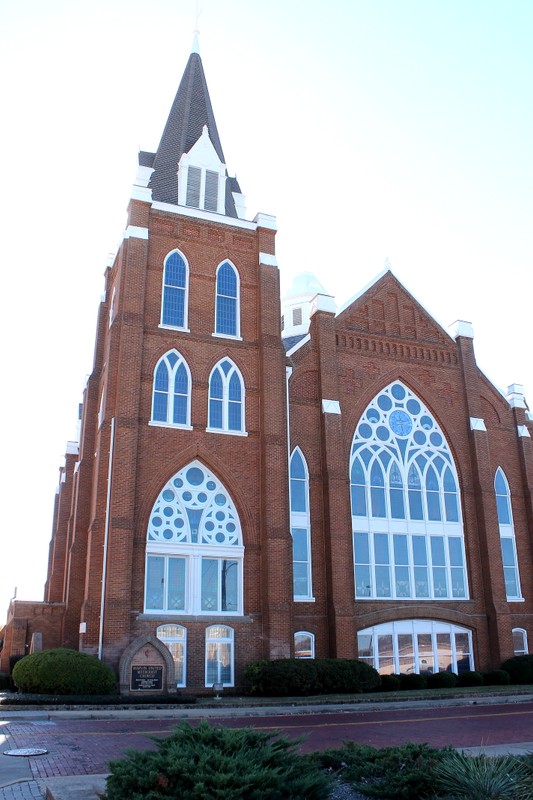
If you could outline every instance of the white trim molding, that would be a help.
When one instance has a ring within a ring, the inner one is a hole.
[[[487,431],[484,420],[485,419],[479,418],[470,417],[470,429],[473,431],[482,431],[486,432]]]
[[[339,401],[335,400],[322,399],[322,409],[323,413],[341,414],[341,411]]]
[[[526,425],[518,425],[517,428],[517,432],[519,437],[521,437],[530,438],[530,433]]]
[[[131,238],[137,238],[141,239],[148,240],[149,236],[149,229],[145,227],[135,226],[129,225],[125,230],[123,236],[124,239]]]
[[[461,320],[457,320],[449,326],[449,332],[453,339],[460,337],[470,338],[473,339],[474,335],[473,327],[472,323],[467,321]]]
[[[259,264],[269,266],[278,267],[277,259],[275,255],[262,252],[259,252]]]

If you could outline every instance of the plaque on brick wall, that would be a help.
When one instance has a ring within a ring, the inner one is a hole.
[[[131,682],[130,686],[132,691],[163,691],[163,666],[159,665],[147,665],[132,665],[131,670]]]

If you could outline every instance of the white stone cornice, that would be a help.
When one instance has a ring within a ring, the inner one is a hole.
[[[275,255],[261,252],[259,254],[259,264],[262,265],[278,267],[277,259]]]
[[[461,320],[457,320],[449,326],[448,330],[453,339],[460,337],[470,338],[473,339],[474,337],[473,327],[471,322]]]
[[[133,238],[137,238],[141,239],[148,240],[149,236],[149,229],[145,227],[135,226],[129,225],[124,232],[123,239]]]
[[[255,217],[253,221],[259,227],[266,228],[272,230],[277,231],[277,222],[275,216],[259,212]]]
[[[322,399],[322,409],[323,413],[341,414],[341,411],[339,401],[336,400]]]
[[[530,438],[530,433],[528,427],[525,425],[518,425],[517,428],[517,432],[519,437]]]
[[[133,184],[130,195],[130,199],[137,200],[143,202],[152,203],[152,192],[151,188],[134,185]]]
[[[257,223],[247,220],[231,217],[221,214],[191,207],[155,201],[152,204],[152,208],[157,211],[161,211],[185,217],[200,219],[210,221],[229,226],[253,231],[257,230]]]
[[[309,316],[312,317],[317,311],[322,311],[335,314],[337,310],[335,300],[333,296],[322,294],[317,294],[311,302]]]
[[[508,387],[506,397],[509,403],[512,408],[527,408],[524,395],[524,389],[523,385],[519,384],[513,384]]]
[[[479,418],[470,417],[470,429],[474,431],[482,431],[486,432],[486,428],[484,420],[485,419]]]

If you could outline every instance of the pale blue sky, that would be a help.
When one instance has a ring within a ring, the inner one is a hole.
[[[380,272],[387,256],[396,275],[444,327],[459,318],[473,322],[478,363],[499,388],[521,381],[533,404],[533,367],[530,357],[533,104],[531,96],[533,57],[533,4],[528,0],[425,0],[268,0],[200,0],[200,49],[229,171],[238,175],[252,218],[258,210],[276,215],[278,222],[277,252],[284,287],[297,271],[312,270],[341,304]],[[0,565],[0,620],[15,584],[24,599],[42,598],[57,471],[74,423],[85,377],[91,370],[96,316],[107,253],[117,248],[139,148],[155,149],[190,50],[195,13],[195,0],[5,0],[0,6],[0,38],[2,183],[1,202],[4,312],[2,316],[4,382],[13,392],[3,392],[4,445],[3,544]]]

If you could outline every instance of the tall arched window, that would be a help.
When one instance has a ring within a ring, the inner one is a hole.
[[[291,531],[293,543],[293,592],[295,600],[312,599],[311,551],[310,546],[309,484],[308,471],[301,449],[297,448],[293,451],[290,461],[290,493]]]
[[[163,326],[183,329],[187,329],[188,299],[188,276],[189,272],[187,262],[179,251],[174,251],[166,257],[164,265],[161,322]]]
[[[173,624],[159,625],[156,631],[157,637],[167,646],[171,653],[174,661],[175,669],[175,676],[177,687],[184,687],[186,684],[186,628]]]
[[[208,430],[222,431],[230,433],[245,433],[245,391],[244,382],[237,366],[230,359],[225,358],[214,367],[209,378],[209,403]]]
[[[207,628],[206,633],[205,686],[211,686],[216,683],[222,683],[223,686],[234,686],[234,633],[233,629],[227,626],[219,625],[214,625]]]
[[[236,269],[230,262],[226,261],[218,266],[216,277],[216,290],[215,333],[221,335],[235,337],[240,337],[239,281],[239,277]]]
[[[515,535],[510,497],[509,485],[502,469],[496,469],[494,484],[496,499],[499,528],[501,548],[506,594],[508,600],[522,599],[518,565]]]
[[[463,533],[457,474],[451,453],[442,430],[426,407],[407,387],[397,381],[384,388],[368,405],[358,423],[351,449],[351,501],[354,544],[356,598],[389,598],[421,600],[463,598],[468,596]]]
[[[441,671],[450,671],[458,673],[474,669],[471,631],[466,628],[448,623],[432,620],[417,619],[413,620],[407,619],[374,626],[358,632],[358,659],[368,663],[382,674],[399,673],[416,673],[429,674]]]
[[[152,402],[152,413],[151,422],[169,425],[190,427],[191,387],[191,379],[188,365],[181,355],[175,350],[171,350],[158,361],[154,371],[154,376]]]
[[[243,560],[244,552],[239,518],[233,502],[225,488],[217,478],[199,462],[195,461],[172,477],[162,489],[152,509],[148,526],[146,554],[145,612],[150,614],[203,615],[237,615],[243,613]]]

